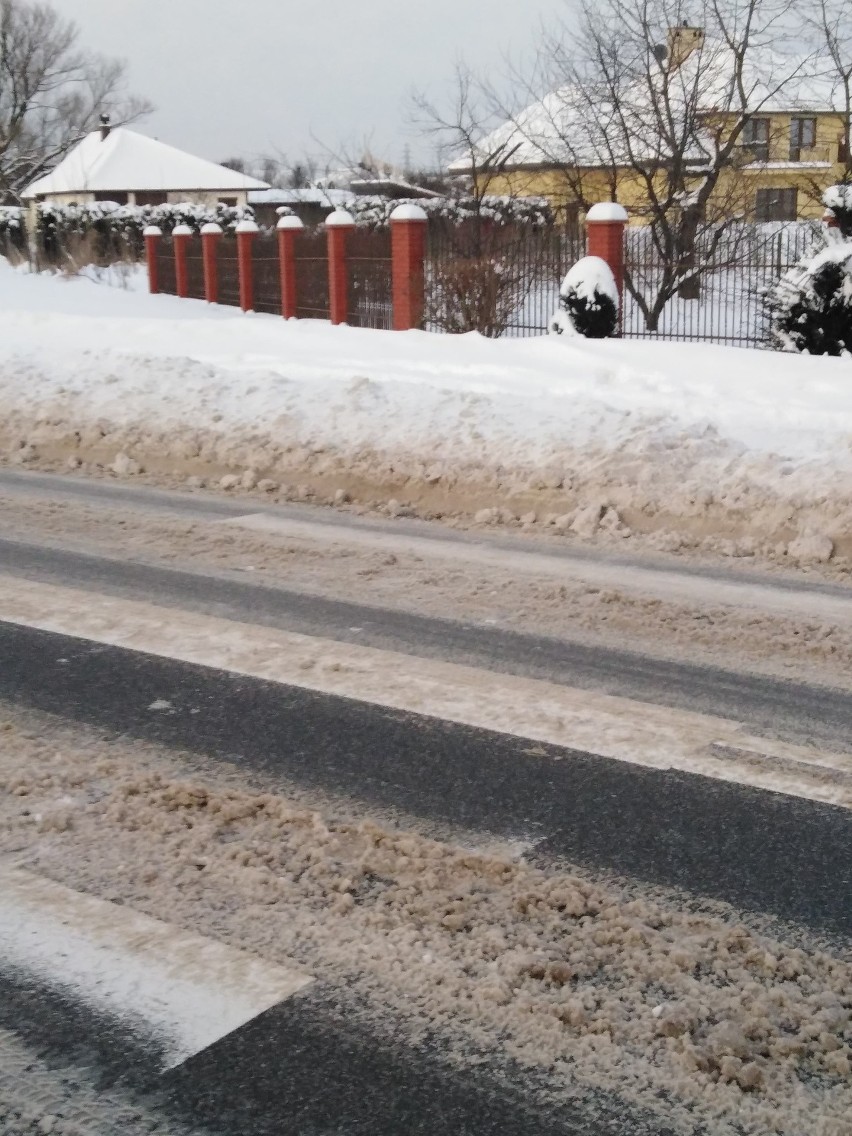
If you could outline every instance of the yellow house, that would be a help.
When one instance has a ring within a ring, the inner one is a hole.
[[[568,84],[529,106],[482,139],[471,154],[452,162],[450,171],[476,178],[481,193],[544,197],[568,220],[576,218],[595,202],[613,200],[625,206],[633,224],[650,221],[648,182],[641,168],[654,170],[654,186],[661,187],[665,180],[666,155],[663,139],[648,133],[656,116],[644,112],[637,99],[646,98],[647,83],[623,90],[624,103]],[[841,180],[847,168],[845,116],[835,105],[831,82],[803,71],[774,93],[766,89],[759,60],[754,63],[750,116],[723,166],[706,209],[716,217],[740,217],[760,222],[819,218],[823,215],[822,191]],[[698,186],[715,147],[724,146],[741,116],[730,104],[729,55],[707,43],[701,28],[679,27],[670,30],[667,44],[658,57],[670,97],[680,91],[685,105],[694,92],[700,96],[693,138],[683,152],[689,171],[684,180],[685,197]],[[625,125],[635,121],[635,133]]]

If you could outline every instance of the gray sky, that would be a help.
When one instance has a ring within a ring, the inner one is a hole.
[[[563,0],[357,0],[103,0],[52,0],[54,7],[78,23],[84,42],[94,49],[127,59],[132,90],[153,100],[158,109],[140,128],[166,141],[217,161],[237,153],[250,157],[277,147],[291,158],[320,150],[312,134],[332,148],[344,144],[354,150],[371,131],[375,156],[399,163],[407,140],[417,158],[430,154],[406,120],[405,102],[412,87],[426,88],[437,97],[448,85],[455,59],[461,55],[476,69],[498,70],[505,50],[518,54],[531,46],[542,18],[564,13]]]

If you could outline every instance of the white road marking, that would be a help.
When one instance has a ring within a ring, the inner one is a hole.
[[[786,588],[627,564],[620,564],[576,556],[548,554],[520,548],[515,550],[472,541],[444,540],[401,533],[397,534],[344,525],[305,521],[259,513],[211,521],[211,525],[233,527],[322,543],[414,554],[422,557],[496,568],[564,581],[569,580],[645,595],[667,601],[700,602],[762,611],[787,617],[808,617],[847,626],[852,624],[852,588],[847,597],[816,590]]]
[[[311,983],[313,978],[300,969],[276,965],[212,939],[193,934],[130,909],[70,889],[23,870],[0,865],[0,965],[62,991],[137,1030],[141,1026],[163,1046],[165,1069],[174,1067]]]
[[[750,736],[739,722],[462,665],[297,634],[180,610],[0,575],[0,620],[107,644],[416,713],[657,768],[675,768],[852,807],[852,758]]]

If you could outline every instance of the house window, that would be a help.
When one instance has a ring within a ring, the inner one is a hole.
[[[129,199],[127,191],[96,191],[93,196],[95,201],[104,202],[113,202],[120,205],[127,205]]]
[[[232,207],[237,207],[237,197],[220,197],[218,200],[221,205]]]
[[[769,129],[770,121],[766,118],[752,118],[745,124],[742,135],[742,141],[744,146],[751,151],[753,161],[764,162],[769,161]]]
[[[798,190],[794,188],[779,188],[775,189],[760,189],[756,190],[755,213],[755,219],[758,223],[774,221],[795,221],[797,217],[797,200]]]
[[[816,133],[816,118],[792,118],[790,129],[790,160],[796,162],[802,161],[802,151],[809,150],[815,145]]]
[[[156,191],[137,191],[135,194],[135,202],[137,206],[153,206],[167,204],[167,196],[166,192]]]

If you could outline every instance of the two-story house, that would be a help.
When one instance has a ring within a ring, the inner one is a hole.
[[[473,151],[450,164],[450,172],[478,177],[480,192],[545,197],[569,220],[598,200],[619,200],[636,224],[649,220],[647,169],[656,170],[662,183],[673,154],[685,164],[684,197],[700,180],[709,154],[729,137],[738,118],[730,98],[730,78],[726,53],[705,43],[703,29],[684,26],[670,29],[667,44],[658,50],[657,63],[667,86],[659,106],[649,106],[655,78],[624,87],[620,102],[572,85],[563,86],[530,105],[481,139]],[[766,89],[776,60],[754,62],[752,78],[754,116],[747,120],[716,182],[711,201],[717,216],[740,216],[761,222],[817,218],[822,216],[821,191],[842,179],[847,169],[845,117],[836,104],[832,83],[805,66],[777,91]],[[668,140],[659,126],[660,107],[673,114],[672,134],[678,134],[678,98],[689,108],[680,150],[667,151]]]

